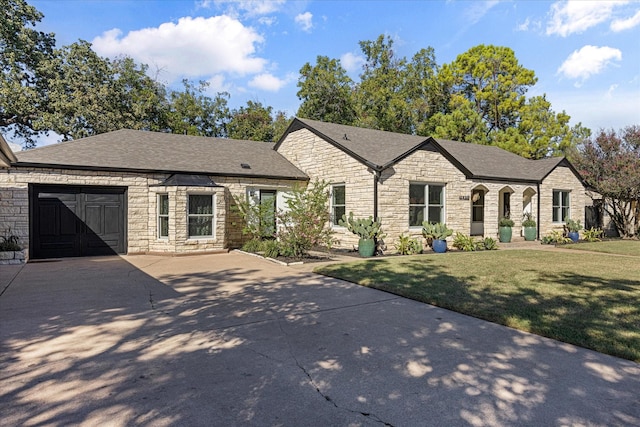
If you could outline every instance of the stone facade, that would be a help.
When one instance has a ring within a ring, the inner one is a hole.
[[[269,189],[284,193],[294,185],[296,181],[288,180],[248,178],[211,177],[218,187],[164,186],[159,185],[170,175],[104,171],[83,171],[63,169],[31,168],[13,168],[0,170],[0,232],[4,234],[9,232],[19,237],[21,246],[29,248],[29,184],[53,184],[57,185],[125,187],[127,202],[126,216],[127,228],[127,253],[169,253],[173,254],[217,251],[240,246],[243,241],[241,219],[234,207],[234,196],[245,197],[248,189]],[[189,238],[187,228],[187,202],[189,194],[211,194],[214,202],[214,232],[211,238]],[[158,238],[158,194],[167,194],[169,202],[169,238]]]
[[[580,180],[567,165],[559,165],[544,179],[540,186],[540,228],[541,236],[555,230],[562,231],[564,222],[554,222],[552,214],[553,204],[553,190],[559,190],[568,191],[570,194],[570,215],[571,219],[580,221],[583,226],[585,223],[585,207],[587,204],[587,197],[585,189]]]
[[[573,219],[584,219],[585,188],[569,167],[559,166],[540,184],[534,180],[530,182],[503,180],[487,180],[469,179],[437,150],[428,146],[412,153],[381,172],[378,184],[378,217],[382,220],[383,230],[387,235],[385,242],[388,250],[393,252],[395,243],[402,232],[422,240],[421,227],[409,227],[409,187],[411,183],[443,185],[445,189],[445,222],[453,231],[498,239],[498,221],[507,213],[514,221],[513,240],[522,239],[524,212],[530,212],[538,224],[540,236],[554,229],[561,229],[563,224],[552,222],[552,200],[553,190],[571,191],[571,210]],[[340,149],[305,128],[291,133],[280,144],[278,151],[313,179],[324,180],[332,184],[344,184],[346,195],[346,212],[353,212],[355,217],[367,217],[373,214],[375,175],[372,170]],[[480,233],[472,224],[472,201],[474,190],[482,192],[484,199],[483,221],[480,225]],[[341,227],[334,227],[340,247],[351,247],[357,245],[357,237]]]

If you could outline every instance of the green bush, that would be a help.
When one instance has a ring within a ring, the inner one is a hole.
[[[269,240],[262,240],[262,252],[265,257],[273,258],[277,258],[280,253],[280,243],[276,240],[273,239]]]
[[[401,255],[409,255],[418,254],[422,252],[422,248],[420,242],[416,239],[402,233],[399,237],[397,242],[395,245],[397,252]]]
[[[422,235],[428,240],[444,240],[453,234],[453,230],[448,228],[445,223],[431,223],[425,220],[422,225]]]
[[[473,237],[467,236],[462,233],[457,232],[454,238],[453,242],[453,246],[457,249],[464,251],[473,251],[477,250],[477,243]]]
[[[355,219],[352,212],[350,212],[348,218],[345,213],[338,223],[339,225],[347,228],[347,230],[358,236],[361,239],[373,239],[375,240],[382,239],[386,236],[382,232],[380,219],[374,220],[372,216],[368,218],[363,218]]]
[[[565,226],[569,233],[570,232],[579,232],[582,228],[582,226],[579,220],[577,221],[573,220],[566,216],[565,221]]]
[[[486,237],[482,242],[483,245],[485,250],[497,250],[498,248],[497,241],[490,237]]]
[[[500,218],[498,226],[500,227],[513,227],[514,225],[514,221],[508,217],[507,216]]]
[[[255,253],[262,252],[262,245],[263,241],[262,240],[258,238],[254,238],[244,243],[241,249],[246,252]]]
[[[601,239],[603,235],[603,230],[599,228],[595,228],[593,227],[589,229],[585,229],[583,233],[583,240],[587,242],[596,242],[601,241]]]
[[[554,230],[542,237],[541,244],[564,244],[572,242],[570,238],[564,236],[562,232]]]
[[[9,234],[8,236],[0,236],[1,241],[0,242],[0,251],[18,251],[23,250],[19,244],[19,239],[17,236]],[[10,234],[10,229],[9,232]]]

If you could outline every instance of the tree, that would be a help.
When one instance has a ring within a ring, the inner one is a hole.
[[[611,218],[620,236],[629,237],[640,235],[640,125],[635,125],[626,128],[617,133],[612,130],[607,131],[601,130],[594,139],[588,139],[580,146],[577,154],[573,160],[583,178],[593,189],[603,197],[603,206]]]
[[[365,58],[364,70],[360,77],[361,81],[357,86],[355,95],[357,116],[356,125],[369,128],[402,133],[413,133],[413,126],[410,107],[407,101],[405,82],[407,75],[407,62],[405,58],[398,58],[393,51],[393,40],[388,36],[381,35],[374,41],[363,41],[359,43]]]
[[[241,107],[233,111],[231,115],[231,119],[228,125],[228,137],[234,139],[249,140],[269,142],[273,142],[275,133],[272,116],[272,107],[264,107],[260,102],[248,101],[246,107]]]
[[[354,83],[341,65],[339,60],[329,58],[325,56],[317,56],[316,65],[312,66],[307,62],[301,69],[297,85],[299,89],[297,96],[302,102],[296,114],[300,117],[333,123],[350,125],[354,123],[356,114],[354,109],[353,92]]]
[[[33,27],[44,18],[42,14],[23,0],[0,0],[0,68],[2,75],[0,82],[0,127],[4,133],[12,129],[15,136],[25,139],[27,147],[35,143],[34,139],[43,129],[38,121],[41,112],[49,109],[47,93],[48,85],[48,76],[46,70],[54,55],[55,38],[53,34],[36,31]]]
[[[169,97],[169,111],[167,115],[167,122],[169,130],[173,133],[178,134],[193,135],[213,137],[226,137],[226,128],[230,115],[227,105],[228,93],[224,92],[219,93],[213,98],[209,97],[205,92],[210,83],[201,81],[197,87],[187,79],[183,79],[184,91],[171,91]]]
[[[517,123],[515,127],[511,127],[494,134],[493,143],[499,147],[531,159],[539,159],[551,156],[559,156],[566,155],[568,151],[590,136],[590,131],[579,124],[569,127],[570,116],[563,112],[556,114],[551,108],[551,104],[547,101],[545,96],[537,96],[528,99],[524,105],[517,114]]]

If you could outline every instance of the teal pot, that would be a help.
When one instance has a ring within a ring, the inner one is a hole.
[[[570,232],[569,231],[568,236],[572,241],[573,243],[577,243],[579,240],[579,232]]]
[[[445,253],[447,250],[447,242],[446,240],[434,239],[432,242],[432,247],[434,252],[437,253]]]
[[[536,238],[536,227],[524,227],[524,235],[525,241],[534,241]]]
[[[510,227],[499,227],[499,241],[502,243],[508,243],[511,241],[512,235],[512,228]]]
[[[358,249],[360,256],[365,257],[371,257],[373,256],[375,252],[376,244],[374,239],[360,239],[358,245]]]

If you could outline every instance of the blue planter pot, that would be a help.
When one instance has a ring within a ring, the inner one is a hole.
[[[447,241],[445,240],[438,240],[434,239],[432,242],[432,247],[434,252],[439,253],[445,253],[447,250]]]
[[[568,236],[574,243],[577,243],[579,240],[579,232],[570,232],[569,231]]]

